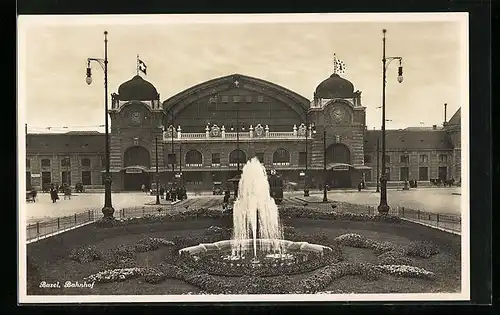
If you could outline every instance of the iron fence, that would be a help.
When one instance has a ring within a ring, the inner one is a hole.
[[[94,210],[89,210],[82,212],[71,215],[65,216],[43,221],[27,224],[26,229],[26,239],[28,242],[33,241],[53,235],[71,229],[93,222],[97,219],[97,212]]]
[[[399,206],[395,206],[390,208],[389,214],[394,215],[409,221],[416,222],[434,227],[441,228],[450,231],[460,233],[461,231],[461,216],[459,215],[436,213],[429,212],[413,209],[406,207]],[[377,214],[378,212],[377,207],[371,206],[366,206],[368,214]]]

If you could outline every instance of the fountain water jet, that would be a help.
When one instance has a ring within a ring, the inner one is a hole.
[[[238,196],[233,207],[233,243],[232,252],[233,256],[244,256],[248,249],[245,245],[248,239],[253,239],[253,251],[254,259],[257,259],[257,251],[278,254],[282,252],[281,244],[279,241],[283,239],[283,235],[278,212],[278,208],[269,192],[269,184],[265,167],[254,157],[246,163],[243,168],[241,177],[238,187]],[[259,242],[262,239],[271,240],[267,242]]]

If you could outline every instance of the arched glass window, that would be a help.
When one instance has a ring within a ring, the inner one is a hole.
[[[243,164],[246,163],[247,157],[246,153],[243,151],[239,149],[238,150],[234,150],[230,153],[229,158],[229,162],[230,166],[237,166],[237,163]]]
[[[185,163],[187,167],[200,167],[203,165],[202,158],[202,154],[197,150],[191,150],[187,152],[185,158]]]
[[[133,166],[143,166],[149,168],[151,164],[150,156],[149,152],[146,148],[139,146],[134,146],[127,149],[124,154],[124,167]]]
[[[341,163],[350,164],[350,160],[351,160],[349,148],[346,145],[342,144],[333,144],[328,147],[326,153],[327,163]]]
[[[286,149],[280,148],[273,153],[273,165],[280,166],[286,166],[290,165],[290,153]]]

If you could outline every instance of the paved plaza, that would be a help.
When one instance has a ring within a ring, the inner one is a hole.
[[[459,215],[461,201],[460,188],[422,188],[408,191],[388,190],[389,205],[393,207],[400,206],[428,212]],[[70,200],[65,200],[62,195],[56,204],[52,203],[49,194],[39,193],[37,203],[24,203],[24,209],[28,224],[52,218],[71,215],[90,210],[98,210],[102,208],[104,197],[104,193],[85,193],[73,195]],[[328,200],[375,206],[379,204],[379,194],[371,189],[360,192],[351,190],[345,191],[328,191]],[[143,193],[114,193],[113,198],[113,205],[116,211],[128,207],[138,207],[155,202],[155,196],[147,195]],[[204,207],[208,208],[217,207],[222,204],[223,196],[214,196],[209,192],[196,195],[188,193],[188,199],[178,203],[175,207],[182,209]],[[304,194],[300,191],[286,192],[283,205],[300,205],[295,197],[300,197]],[[310,194],[318,199],[322,199],[322,192],[313,190]]]

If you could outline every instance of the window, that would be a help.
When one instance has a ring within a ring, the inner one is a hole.
[[[91,172],[89,171],[82,171],[82,184],[85,185],[91,185]]]
[[[420,154],[419,161],[421,163],[428,163],[428,156],[424,154],[422,154],[421,156]]]
[[[372,179],[372,171],[370,170],[366,172],[365,175],[365,181],[371,181]]]
[[[299,166],[305,166],[307,162],[307,157],[306,152],[299,152]]]
[[[51,172],[42,172],[42,176],[41,174],[42,180],[42,188],[47,188],[47,187],[52,181],[51,176]]]
[[[26,168],[30,168],[30,159],[26,159]]]
[[[212,153],[212,166],[219,166],[220,164],[220,153]]]
[[[223,104],[224,103],[228,103],[228,96],[222,96],[221,100]]]
[[[247,103],[251,103],[252,101],[252,96],[248,95],[250,96],[246,96],[245,99]]]
[[[62,184],[63,184],[67,183],[65,184],[71,185],[71,172],[69,171],[63,171],[62,174]]]
[[[81,161],[81,165],[84,167],[90,167],[91,165],[91,160],[88,158],[83,158]]]
[[[447,155],[445,154],[440,154],[439,157],[439,162],[442,163],[446,163],[447,161]]]
[[[260,153],[256,153],[255,155],[260,162],[262,163],[266,162],[264,160],[264,153],[262,152],[258,152]]]
[[[264,97],[263,96],[259,96],[258,95],[257,100],[259,103],[263,103],[264,101]]]
[[[438,170],[438,178],[443,181],[446,180],[447,180],[447,168],[446,166],[444,167],[439,167]]]
[[[71,166],[70,159],[69,157],[65,157],[65,158],[61,160],[61,166],[64,167],[69,167]]]
[[[175,162],[177,162],[176,158],[176,154],[169,153],[167,156],[167,164],[170,165],[174,165],[178,164]]]
[[[409,163],[409,156],[407,155],[401,155],[400,158],[400,163]]]
[[[409,168],[407,167],[401,167],[400,170],[400,179],[401,181],[408,180],[409,178]]]
[[[41,162],[41,166],[44,167],[50,167],[51,163],[52,162],[48,159],[42,159]]]
[[[276,150],[273,155],[273,165],[285,166],[290,165],[290,154],[286,149],[280,148]]]
[[[240,96],[233,96],[233,102],[235,103],[239,103],[240,101]]]
[[[364,158],[364,162],[367,163],[372,163],[371,159],[372,160],[370,155],[365,155]]]
[[[199,151],[195,150],[190,150],[186,153],[185,158],[185,165],[188,167],[199,167],[203,166],[202,155]]]
[[[428,167],[419,167],[419,181],[427,181],[428,179]],[[423,155],[426,157],[428,156]]]
[[[390,163],[391,161],[390,156],[389,155],[385,155],[386,163]]]

